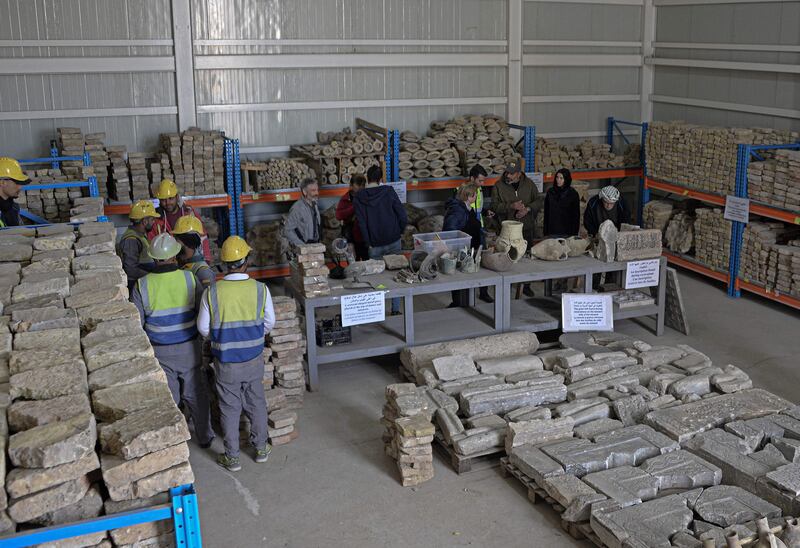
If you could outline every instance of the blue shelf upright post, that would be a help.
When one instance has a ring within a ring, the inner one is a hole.
[[[202,539],[200,527],[200,522],[197,498],[192,485],[185,485],[170,489],[172,500],[175,539],[177,548],[202,548]]]
[[[530,172],[536,172],[535,155],[536,133],[535,126],[525,126],[524,131],[524,153],[525,171]]]
[[[240,142],[237,138],[233,143],[233,158],[235,202],[236,234],[244,238],[245,237],[244,222],[244,211],[241,204],[242,182],[240,156]]]
[[[613,151],[613,144],[614,132],[615,120],[613,116],[607,117],[606,139],[606,143],[611,147],[611,151]]]
[[[226,190],[230,198],[231,203],[231,207],[228,211],[228,223],[227,230],[228,236],[237,234],[237,221],[239,214],[237,208],[237,204],[235,188],[234,165],[233,144],[233,140],[225,138],[224,143],[225,178]]]
[[[637,212],[637,220],[641,223],[643,219],[643,209],[645,204],[649,202],[651,198],[650,193],[650,189],[646,187],[645,182],[647,175],[646,148],[646,137],[648,129],[648,122],[643,122],[641,128],[640,157],[640,162],[642,169],[642,174],[639,180],[639,194],[641,198]],[[613,117],[608,119],[612,121]]]
[[[392,138],[391,142],[392,166],[392,177],[391,181],[394,182],[399,181],[399,165],[400,143],[400,134],[399,130],[395,129],[391,131]]]
[[[737,287],[737,283],[745,224],[733,220],[731,228],[731,236],[729,256],[729,282],[727,292],[730,297],[736,298],[740,297],[741,292]],[[737,163],[735,179],[734,195],[738,197],[747,197],[746,181],[747,173],[747,169],[751,152],[750,145],[740,145],[737,146]]]

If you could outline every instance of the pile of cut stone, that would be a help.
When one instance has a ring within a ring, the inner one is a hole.
[[[290,264],[291,277],[294,284],[306,297],[313,297],[329,295],[330,289],[328,278],[329,271],[324,256],[326,249],[325,244],[307,244],[295,247],[296,257]]]
[[[612,154],[610,144],[598,144],[587,140],[573,147],[562,145],[558,141],[542,138],[537,138],[535,151],[536,159],[536,171],[553,172],[561,168],[574,169],[604,169],[614,167],[622,167],[626,165],[634,165],[639,163],[638,157],[633,164],[626,164],[626,156]]]
[[[753,388],[748,376],[733,366],[714,367],[709,358],[688,346],[656,347],[615,334],[573,334],[560,337],[563,349],[539,353],[545,364],[553,363],[553,370],[565,374],[570,402],[554,413],[562,416],[569,405],[577,427],[559,440],[536,438],[521,444],[510,443],[509,460],[511,469],[533,481],[541,493],[561,514],[561,518],[578,533],[592,536],[607,546],[699,546],[702,539],[713,538],[720,547],[729,533],[736,532],[742,540],[752,540],[756,534],[756,519],[767,517],[773,530],[782,528],[781,514],[796,515],[800,512],[794,460],[800,413],[799,408],[771,393]],[[607,370],[608,360],[632,360],[633,364]],[[596,418],[584,423],[588,414]],[[603,407],[611,407],[607,416]]]
[[[722,210],[718,208],[701,208],[696,210],[696,219],[694,224],[695,246],[695,256],[698,261],[711,268],[724,272],[729,269],[729,261],[731,230],[731,222],[724,219]]]
[[[751,200],[792,211],[800,211],[800,151],[794,150],[776,150],[775,158],[763,161],[751,161],[748,167],[748,194]]]
[[[426,390],[416,387],[413,383],[391,384],[386,387],[386,400],[381,421],[386,428],[383,438],[386,454],[396,460],[403,486],[414,486],[432,479],[434,475],[432,449],[435,428],[431,422],[432,409],[429,405],[430,401]],[[450,398],[455,405],[455,401]]]
[[[416,133],[409,131],[405,131],[400,134],[401,141],[399,158],[400,180],[421,179],[428,178],[459,177],[463,175],[459,157],[458,151],[451,143],[446,136],[420,138]]]
[[[261,223],[253,226],[248,230],[247,237],[247,242],[253,250],[251,257],[252,264],[256,266],[263,266],[279,264],[284,264],[288,262],[287,253],[290,247],[288,241],[283,235],[283,223],[280,221],[270,221],[272,222]]]
[[[68,222],[69,220],[72,201],[83,196],[82,188],[62,188],[56,189],[28,190],[21,192],[16,201],[20,207],[26,209],[32,213],[51,222]],[[31,178],[34,184],[43,184],[64,183],[76,180],[67,176],[59,169],[38,169],[26,171],[27,176]]]
[[[646,203],[643,208],[643,227],[649,229],[657,229],[663,233],[665,232],[672,217],[674,205],[670,200],[653,200]]]
[[[367,170],[374,165],[382,166],[382,158],[385,149],[383,141],[375,138],[367,132],[361,129],[354,132],[348,127],[339,132],[318,132],[316,144],[292,146],[292,153],[297,154],[310,161],[310,165],[314,167],[321,184],[348,184],[354,174],[366,174]]]
[[[737,161],[737,144],[779,144],[792,143],[798,141],[798,133],[781,130],[758,128],[749,129],[709,127],[692,125],[681,122],[654,122],[649,125],[646,141],[647,162],[649,175],[654,178],[709,192],[720,194],[733,194]]]
[[[302,408],[306,382],[305,378],[303,357],[307,344],[301,328],[300,318],[297,313],[297,302],[290,297],[280,296],[273,296],[276,324],[268,336],[268,344],[271,351],[271,364],[274,371],[274,384],[275,388],[281,389],[286,399],[285,408],[292,409]]]
[[[85,223],[76,229],[71,225],[53,225],[36,229],[10,229],[0,235],[0,302],[5,319],[0,339],[5,341],[1,358],[7,381],[2,415],[13,434],[7,441],[7,454],[13,467],[4,478],[4,495],[8,493],[7,512],[0,514],[3,530],[12,532],[18,523],[23,526],[56,525],[166,502],[169,488],[193,482],[187,443],[190,435],[184,418],[173,401],[162,370],[143,331],[136,308],[128,302],[127,280],[118,257],[113,253],[116,231],[111,223]],[[108,531],[114,546],[174,546],[171,521],[162,521]],[[110,546],[106,532],[82,536],[69,546]]]
[[[224,169],[224,137],[219,131],[205,131],[198,128],[190,128],[184,132],[160,134],[160,161],[163,177],[173,180],[184,195],[189,196],[225,194]]]

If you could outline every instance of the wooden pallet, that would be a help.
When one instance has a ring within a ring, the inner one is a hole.
[[[477,466],[476,470],[483,470],[495,467],[499,464],[499,458],[506,451],[502,448],[495,448],[467,456],[457,454],[453,448],[449,446],[439,432],[436,432],[434,439],[434,444],[438,449],[443,458],[450,460],[452,467],[456,473],[460,474],[473,471],[473,466]]]

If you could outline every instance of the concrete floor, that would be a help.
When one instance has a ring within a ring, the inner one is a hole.
[[[305,408],[299,411],[300,438],[287,446],[276,448],[267,464],[258,465],[243,455],[243,471],[231,475],[214,464],[215,453],[193,446],[191,459],[196,477],[205,547],[409,547],[489,546],[520,547],[590,546],[585,542],[575,542],[561,530],[555,513],[547,505],[530,505],[523,489],[514,478],[502,478],[497,467],[457,476],[445,461],[435,456],[435,479],[415,488],[404,488],[397,482],[395,465],[382,451],[380,418],[386,384],[398,381],[396,356],[321,367],[321,391],[307,394]],[[686,343],[709,355],[716,364],[733,363],[750,373],[756,385],[799,402],[800,371],[797,367],[800,348],[800,313],[758,298],[729,299],[721,288],[691,274],[681,273],[681,285],[693,333],[689,338],[669,329],[660,340],[636,321],[619,322],[616,331],[665,344]],[[221,451],[221,443],[216,441],[213,450]]]

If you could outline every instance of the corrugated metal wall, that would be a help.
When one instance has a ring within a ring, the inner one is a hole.
[[[659,6],[658,10],[656,40],[656,56],[660,59],[677,60],[678,64],[689,65],[694,61],[716,61],[726,63],[751,63],[773,65],[772,70],[762,65],[763,70],[655,65],[654,118],[659,120],[680,119],[696,123],[729,126],[756,126],[800,130],[800,2],[792,2]]]

